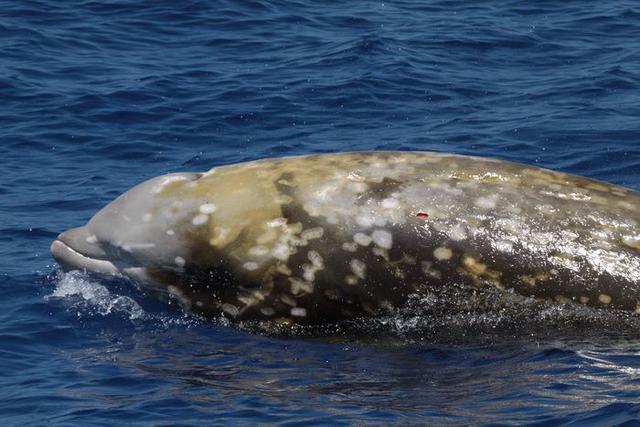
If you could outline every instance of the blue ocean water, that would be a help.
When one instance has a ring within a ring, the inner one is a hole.
[[[611,318],[593,319],[588,329],[564,331],[562,308],[548,314],[550,325],[543,335],[520,327],[491,336],[437,339],[422,319],[387,319],[383,332],[336,333],[313,336],[256,334],[221,322],[206,322],[145,296],[127,283],[59,271],[49,253],[49,244],[60,231],[83,224],[102,206],[139,181],[172,171],[203,171],[213,166],[266,157],[352,150],[429,150],[487,156],[547,167],[640,189],[640,5],[635,1],[602,2],[568,1],[307,1],[91,1],[15,0],[0,3],[0,412],[3,425],[188,425],[278,423],[287,425],[336,424],[638,425],[640,414],[640,333],[619,333]]]

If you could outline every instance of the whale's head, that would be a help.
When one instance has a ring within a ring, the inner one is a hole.
[[[99,211],[86,225],[68,230],[60,234],[51,246],[51,253],[63,270],[83,270],[96,273],[126,276],[137,279],[144,279],[146,269],[150,266],[162,267],[166,265],[174,266],[186,257],[187,245],[178,229],[180,222],[179,213],[189,209],[189,201],[175,200],[173,206],[167,206],[160,193],[169,186],[175,183],[183,184],[197,180],[201,175],[197,173],[176,173],[155,178],[142,183],[122,195]]]

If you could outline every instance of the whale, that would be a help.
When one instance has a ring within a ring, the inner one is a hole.
[[[216,167],[204,173],[173,173],[150,179],[130,189],[95,214],[86,225],[63,232],[52,242],[51,253],[62,269],[125,277],[142,289],[179,303],[185,310],[210,318],[221,316],[236,321],[266,321],[281,324],[322,324],[378,315],[402,308],[412,297],[454,289],[485,290],[553,302],[560,305],[573,304],[640,315],[640,194],[632,189],[538,167],[487,158],[429,152],[352,152],[266,159]]]

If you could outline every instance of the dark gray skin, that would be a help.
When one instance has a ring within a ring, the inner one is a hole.
[[[204,174],[190,173],[162,176],[140,184],[102,209],[87,225],[62,233],[52,245],[52,253],[64,270],[79,269],[127,277],[147,288],[170,294],[191,311],[207,316],[223,314],[236,320],[267,320],[283,323],[318,324],[374,315],[406,304],[409,298],[444,288],[491,289],[567,303],[640,312],[640,194],[629,189],[553,171],[490,159],[419,152],[378,152],[333,154],[267,160],[215,168]]]

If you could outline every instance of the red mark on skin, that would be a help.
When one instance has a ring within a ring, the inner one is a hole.
[[[429,216],[428,213],[424,212],[418,212],[416,215],[417,218],[422,220],[425,221],[427,220]]]

